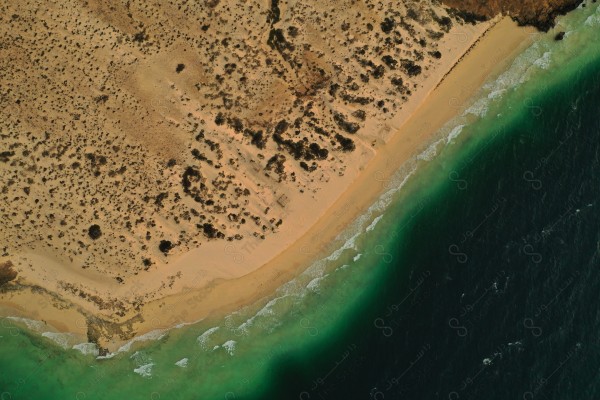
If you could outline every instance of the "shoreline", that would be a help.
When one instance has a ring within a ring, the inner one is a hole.
[[[379,147],[375,155],[320,219],[297,240],[261,267],[241,277],[230,279],[219,278],[212,281],[204,288],[190,289],[146,303],[139,319],[129,321],[135,338],[156,330],[173,328],[178,324],[219,316],[256,302],[270,295],[279,287],[296,276],[316,261],[326,256],[335,249],[339,235],[377,200],[385,189],[385,183],[406,163],[419,154],[423,147],[430,143],[445,123],[457,116],[477,93],[482,83],[502,72],[523,49],[534,30],[530,28],[519,27],[508,18],[504,17],[485,30],[440,79],[429,92],[423,93],[422,101],[415,106],[413,111],[408,107],[403,112],[409,115],[399,128],[395,128],[388,141]],[[58,311],[45,314],[43,319],[60,332],[71,332],[81,336],[87,334],[86,320],[72,315],[78,311],[76,306],[70,309],[71,315],[60,315]],[[27,310],[8,300],[1,300],[0,310],[3,314],[10,309],[18,310],[21,316],[36,319],[41,313]],[[111,351],[118,349],[126,340],[98,344]],[[31,294],[30,300],[44,298],[42,293]],[[320,244],[315,245],[315,237]],[[32,301],[25,304],[36,304]]]

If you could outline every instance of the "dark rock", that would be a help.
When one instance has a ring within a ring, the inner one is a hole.
[[[491,18],[499,14],[509,15],[521,25],[531,25],[536,27],[542,31],[547,31],[554,26],[555,18],[577,8],[584,0],[500,0],[492,1],[470,0],[442,0],[446,5],[454,9],[458,16],[464,19],[469,23],[471,19],[476,20]]]
[[[0,286],[1,286],[17,278],[17,273],[13,268],[13,264],[9,261],[4,263],[0,264]]]

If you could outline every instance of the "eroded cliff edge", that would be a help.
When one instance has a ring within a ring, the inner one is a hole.
[[[464,19],[475,21],[490,18],[500,13],[509,15],[521,25],[532,25],[542,31],[547,31],[554,26],[556,17],[567,13],[578,7],[584,0],[443,0],[444,4],[458,11]]]

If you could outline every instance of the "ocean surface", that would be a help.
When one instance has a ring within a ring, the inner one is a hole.
[[[272,297],[222,318],[152,333],[101,359],[92,344],[74,344],[69,336],[44,331],[39,322],[9,318],[0,319],[0,400],[43,399],[257,399],[449,399],[600,399],[600,6],[591,2],[560,20],[560,26],[567,32],[563,41],[555,41],[552,35],[539,35],[504,74],[484,86],[476,101],[440,132],[439,139],[389,181],[381,182],[386,194],[342,236],[340,248],[282,287]]]

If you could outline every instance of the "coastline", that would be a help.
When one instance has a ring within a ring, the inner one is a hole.
[[[138,336],[159,329],[167,329],[184,322],[196,321],[230,312],[269,296],[277,288],[294,277],[314,261],[326,256],[336,248],[338,236],[378,198],[385,189],[385,185],[398,169],[417,155],[434,139],[436,134],[445,123],[460,113],[478,91],[482,83],[491,77],[498,75],[528,43],[534,29],[519,27],[508,18],[504,18],[486,30],[442,76],[440,81],[429,92],[420,92],[421,102],[414,102],[414,111],[408,107],[402,111],[409,116],[384,145],[379,146],[375,155],[339,198],[325,212],[311,228],[282,252],[259,268],[243,276],[232,279],[215,279],[201,289],[185,289],[181,294],[175,294],[147,303],[141,313],[143,318],[130,321],[132,331]],[[58,331],[83,335],[87,334],[86,319],[71,310],[67,313],[56,310],[48,315],[47,302],[42,310],[25,309],[18,304],[38,304],[45,294],[14,293],[22,298],[18,301],[2,301],[3,308],[2,313],[7,315],[9,309],[18,310],[22,316],[45,320]],[[99,343],[110,351],[116,350],[123,342],[116,341],[109,343]]]

